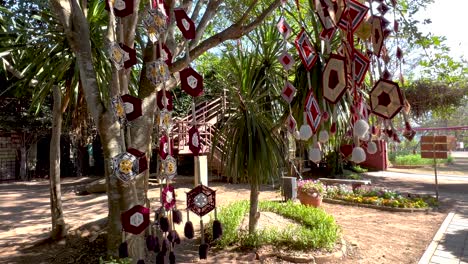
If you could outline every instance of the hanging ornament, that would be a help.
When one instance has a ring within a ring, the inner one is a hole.
[[[361,86],[362,83],[369,68],[370,62],[368,58],[360,52],[356,50],[354,51],[353,70],[353,75],[357,86]]]
[[[321,121],[321,111],[312,89],[310,89],[307,95],[304,108],[307,119],[308,124],[309,124],[311,129],[312,129],[313,134],[316,134],[320,125]]]
[[[169,154],[170,155],[172,156],[172,142],[166,134],[163,134],[160,139],[159,144],[159,154],[161,158],[161,159],[165,160]]]
[[[310,71],[311,69],[315,64],[318,58],[318,56],[315,50],[306,33],[304,28],[302,28],[295,41],[296,49],[298,50],[299,54],[299,55],[304,66],[306,67],[307,71]]]
[[[372,112],[377,115],[383,118],[387,119],[391,119],[398,113],[399,113],[403,106],[403,100],[402,93],[397,83],[391,81],[380,79],[374,86],[370,92],[370,104]]]
[[[345,57],[335,54],[331,54],[329,60],[326,65],[322,75],[323,91],[323,97],[332,104],[336,104],[342,97],[346,90],[347,80],[346,75],[346,66]]]
[[[112,163],[113,173],[116,177],[124,183],[127,183],[133,180],[139,172],[138,166],[139,164],[137,157],[127,152],[119,154],[112,159]]]
[[[124,107],[124,105],[120,96],[115,96],[117,97],[112,98],[111,103],[111,107],[113,111],[114,115],[118,121],[118,122],[122,124],[126,122],[126,115]]]
[[[159,90],[157,94],[157,103],[158,107],[160,110],[167,109],[168,111],[172,111],[173,109],[173,97],[171,92],[166,90],[165,93],[163,90]]]
[[[297,123],[292,114],[290,113],[288,116],[287,120],[286,121],[287,126],[288,130],[289,133],[294,134],[296,131],[297,127]]]
[[[162,191],[162,204],[166,210],[170,210],[174,208],[176,201],[176,197],[175,193],[174,188],[172,185],[168,185],[164,187]]]
[[[354,147],[352,151],[352,155],[351,160],[356,163],[361,163],[365,161],[366,159],[366,155],[364,150],[360,147]]]
[[[137,158],[138,164],[138,173],[141,173],[148,169],[148,161],[145,153],[138,150],[139,149],[131,148],[127,148],[127,152],[133,155]]]
[[[353,132],[354,130],[354,136],[355,136],[362,139],[363,138],[367,135],[369,130],[369,126],[368,124],[365,120],[361,119],[359,119],[354,125]]]
[[[194,22],[189,18],[187,14],[184,10],[180,8],[176,8],[175,10],[174,8],[174,13],[176,20],[177,27],[178,27],[185,39],[195,39],[196,31]]]
[[[382,20],[380,17],[374,16],[372,22],[372,33],[371,38],[373,49],[373,54],[378,57],[380,57],[380,54],[382,49],[384,38],[383,28],[382,24]]]
[[[373,153],[374,155],[377,151],[377,146],[375,142],[372,141],[368,143],[367,148],[367,152],[372,155]]]
[[[319,134],[319,142],[322,143],[326,143],[329,139],[329,135],[327,131],[325,130],[321,130]]]
[[[147,77],[151,82],[155,86],[160,84],[161,82],[165,82],[169,80],[170,78],[170,72],[167,65],[163,60],[159,59],[148,63],[146,65],[146,73]]]
[[[137,63],[136,50],[125,45],[121,43],[119,43],[119,45],[122,49],[124,51],[128,54],[128,60],[124,55],[124,68],[127,69],[131,68],[133,66]]]
[[[308,155],[309,160],[317,164],[318,163],[321,161],[321,152],[317,145],[316,145],[313,147],[309,148]]]
[[[283,68],[287,71],[291,70],[295,63],[295,61],[291,55],[287,52],[283,52],[278,58],[279,62],[283,65]]]
[[[166,131],[170,131],[172,127],[172,112],[165,109],[161,111],[160,111],[158,119],[159,126],[162,130]]]
[[[181,87],[185,92],[193,97],[197,97],[203,94],[203,77],[199,74],[193,69],[193,68],[189,67],[181,71],[180,73]]]
[[[123,108],[125,112],[126,118],[128,121],[132,121],[141,116],[142,116],[142,100],[140,99],[127,94],[121,96],[121,99],[123,104]]]
[[[284,19],[285,18],[281,18],[277,25],[278,31],[282,34],[283,38],[284,39],[288,39],[292,32],[292,30],[290,26],[288,24]]]
[[[193,156],[198,156],[201,150],[200,134],[196,126],[194,126],[189,129],[189,147],[190,151],[195,155]]]
[[[153,43],[157,41],[159,35],[162,34],[167,31],[167,16],[158,8],[155,8],[151,9],[147,9],[146,13],[143,18],[143,23],[145,28],[146,28],[148,35],[149,38]]]
[[[133,13],[134,7],[134,0],[106,0],[105,3],[105,8],[108,12],[110,10],[109,3],[110,1],[112,4],[113,8],[113,12],[116,17],[125,17]]]
[[[157,50],[156,48],[156,57],[157,59],[161,59],[169,66],[173,65],[172,64],[172,54],[168,47],[164,44],[163,43],[160,51],[159,47]],[[159,43],[156,43],[157,46],[159,46]]]
[[[201,217],[207,214],[216,208],[216,191],[204,185],[201,184],[191,190],[187,194],[187,208],[194,213]]]
[[[296,88],[288,81],[285,81],[285,84],[281,93],[282,98],[289,104],[291,103],[294,96],[296,92]]]
[[[348,27],[351,28],[353,34],[364,19],[369,9],[368,7],[354,0],[347,0],[346,3],[346,8],[344,12],[342,12],[338,25],[342,30],[348,30]]]
[[[125,61],[129,61],[130,57],[129,53],[124,50],[118,43],[114,42],[110,45],[110,57],[116,69],[119,70],[123,69],[125,66]]]
[[[175,158],[171,156],[167,156],[167,158],[161,162],[164,169],[164,175],[170,179],[172,180],[175,176],[177,173],[177,164]]]
[[[137,235],[144,231],[148,226],[150,222],[149,217],[150,211],[151,210],[147,208],[140,205],[137,205],[126,211],[121,214],[122,229],[123,227],[124,231],[132,234]]]

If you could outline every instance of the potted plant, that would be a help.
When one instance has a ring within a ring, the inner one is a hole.
[[[319,207],[320,206],[322,202],[322,198],[325,191],[325,189],[323,183],[317,180],[318,181],[310,180],[299,180],[297,184],[297,196],[301,203],[302,204],[311,206],[315,207]]]

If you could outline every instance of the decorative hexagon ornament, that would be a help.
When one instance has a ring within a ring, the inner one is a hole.
[[[150,214],[150,209],[139,205],[137,205],[126,211],[121,214],[121,220],[123,231],[137,235],[141,233],[148,227],[150,222],[149,218]]]
[[[374,86],[370,92],[370,104],[372,112],[377,115],[383,118],[388,119],[392,119],[395,115],[399,113],[402,108],[403,108],[404,104],[402,93],[397,83],[388,80],[380,79]]]
[[[190,151],[195,155],[193,156],[198,156],[201,150],[200,134],[196,126],[194,126],[189,129],[189,147]]]
[[[193,68],[189,67],[184,69],[180,72],[181,87],[185,92],[193,97],[197,97],[203,94],[203,77],[199,74],[193,69]]]
[[[312,89],[308,92],[306,99],[304,110],[305,110],[306,114],[307,121],[312,130],[314,134],[316,134],[320,125],[321,119],[321,111]]]
[[[334,25],[333,18],[331,18],[335,16],[333,8],[333,4],[329,1],[319,0],[315,0],[315,9],[324,30],[329,30],[335,27]]]
[[[136,50],[129,47],[121,43],[119,43],[119,45],[128,55],[128,59],[126,60],[124,60],[124,68],[126,69],[130,68],[137,63],[136,52]]]
[[[163,134],[160,139],[159,144],[159,153],[160,157],[164,160],[170,155],[172,155],[172,143],[171,141],[166,134]]]
[[[127,94],[121,96],[121,99],[123,103],[123,107],[126,115],[126,120],[131,121],[141,116],[142,116],[142,100],[140,99]]]
[[[162,50],[160,51],[158,47],[156,50],[156,58],[159,59],[161,58],[168,66],[171,66],[172,64],[172,54],[168,47],[164,44],[162,44]],[[155,44],[159,46],[159,44],[157,43]]]
[[[353,74],[353,75],[357,85],[360,86],[364,80],[366,74],[370,64],[370,62],[368,58],[357,50],[354,50]]]
[[[138,173],[141,173],[148,169],[148,161],[144,152],[139,151],[138,149],[132,148],[127,148],[127,152],[133,155],[137,158],[138,162]]]
[[[286,81],[281,93],[282,98],[289,104],[290,104],[292,100],[295,95],[296,91],[296,88],[288,81]]]
[[[216,191],[209,188],[209,187],[203,185],[199,185],[194,188],[187,193],[187,209],[191,210],[194,213],[201,217],[207,214],[213,210],[216,206]]]
[[[159,113],[157,121],[158,124],[161,129],[166,131],[170,131],[173,125],[172,122],[172,112],[165,109],[164,109],[159,112]]]
[[[106,0],[105,3],[105,9],[109,12],[110,8],[109,2],[112,2],[114,11],[114,15],[118,17],[125,17],[133,13],[134,7],[134,0]]]
[[[172,209],[173,208],[174,208],[176,201],[175,189],[174,188],[172,185],[167,185],[169,186],[164,187],[162,191],[162,203],[164,207],[167,211]]]
[[[320,39],[327,41],[331,40],[337,29],[335,28],[337,27],[332,27],[334,28],[327,29],[323,28],[319,35]]]
[[[114,113],[114,115],[120,123],[124,123],[126,120],[126,115],[124,107],[124,105],[120,96],[115,96],[117,97],[112,98],[111,103],[111,107]]]
[[[323,93],[324,98],[331,103],[334,104],[338,102],[346,91],[347,80],[346,75],[346,66],[345,57],[335,54],[331,54],[329,60],[326,65],[322,75]]]
[[[133,180],[139,173],[139,163],[138,158],[134,155],[125,151],[124,153],[119,154],[112,159],[112,163],[113,173],[116,177],[124,183],[127,183]]]
[[[157,103],[158,107],[160,110],[167,109],[168,111],[172,111],[173,109],[173,97],[171,92],[166,90],[165,93],[163,90],[159,90],[157,94]]]
[[[146,67],[146,72],[147,78],[154,84],[152,85],[157,85],[170,79],[170,72],[167,65],[162,59],[158,59],[158,60],[147,63]]]
[[[164,170],[164,175],[170,179],[173,179],[177,173],[177,164],[175,158],[171,156],[167,156],[165,160],[162,161],[162,165]]]
[[[174,8],[174,13],[176,20],[177,27],[178,27],[185,39],[194,39],[196,33],[195,26],[194,22],[190,19],[184,10],[180,8],[176,8],[175,10]]]
[[[119,70],[123,69],[125,65],[125,61],[126,61],[130,60],[130,56],[128,52],[127,52],[117,43],[113,42],[110,46],[110,57],[113,63],[117,70]]]
[[[298,51],[302,62],[308,72],[314,66],[318,58],[318,56],[315,50],[306,33],[304,28],[302,28],[295,41],[296,48]]]
[[[151,9],[148,8],[143,18],[143,23],[147,31],[149,39],[153,42],[153,43],[157,41],[159,35],[167,31],[167,17],[159,8],[155,8]]]

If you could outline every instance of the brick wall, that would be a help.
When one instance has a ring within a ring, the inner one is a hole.
[[[5,180],[14,180],[16,173],[16,152],[20,145],[20,144],[16,139],[15,134],[12,141],[12,134],[6,133],[8,134],[0,134],[0,181]]]

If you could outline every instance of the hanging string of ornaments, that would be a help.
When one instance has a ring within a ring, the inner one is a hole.
[[[308,91],[304,103],[303,123],[298,132],[296,121],[291,110],[291,102],[296,92],[296,88],[286,80],[281,96],[289,104],[289,114],[286,120],[287,129],[296,139],[307,141],[312,137],[312,143],[308,151],[309,159],[318,164],[322,158],[321,144],[325,143],[337,132],[338,111],[342,111],[341,101],[350,98],[351,121],[351,130],[347,133],[352,139],[353,145],[349,147],[341,146],[341,153],[355,163],[365,162],[367,154],[375,154],[378,150],[376,139],[388,141],[401,142],[391,120],[401,111],[405,124],[403,135],[409,140],[413,139],[415,132],[410,125],[408,114],[410,107],[398,83],[392,81],[389,67],[391,58],[384,41],[393,33],[395,37],[397,65],[400,72],[400,83],[403,84],[402,68],[403,54],[399,46],[398,23],[395,10],[396,0],[390,0],[391,7],[383,0],[313,0],[314,12],[320,22],[321,30],[319,35],[323,48],[323,55],[316,50],[317,45],[309,39],[305,21],[302,17],[299,1],[295,1],[301,28],[295,40],[295,45],[300,59],[307,72]],[[284,69],[286,78],[294,65],[294,58],[287,51],[287,40],[293,32],[284,15],[287,1],[282,0],[281,15],[277,27],[283,38],[283,52],[278,58]],[[310,72],[320,58],[328,58],[325,66],[321,71],[321,88],[323,98],[317,98],[312,87]],[[393,30],[389,28],[390,22],[384,17],[392,7],[394,18]],[[331,41],[338,39],[342,43],[336,53],[331,53]],[[330,121],[329,132],[323,125],[320,131],[320,124]],[[365,82],[366,73],[369,73],[369,82]],[[318,103],[322,99],[322,108]],[[330,118],[329,110],[333,111]],[[351,96],[345,97],[346,92]]]
[[[180,244],[181,240],[179,235],[175,229],[175,224],[181,224],[183,220],[181,211],[177,209],[175,188],[171,183],[177,173],[177,162],[173,155],[172,122],[173,98],[172,93],[166,89],[165,83],[172,77],[168,67],[172,62],[172,55],[164,42],[171,16],[175,17],[176,24],[185,40],[185,56],[188,66],[179,73],[181,88],[193,98],[192,107],[192,126],[189,131],[189,148],[195,156],[199,155],[202,149],[199,131],[197,127],[194,98],[203,94],[203,78],[190,66],[189,47],[188,42],[195,38],[196,27],[194,23],[188,16],[184,9],[176,8],[170,14],[163,0],[151,0],[144,13],[142,21],[147,33],[148,38],[153,46],[153,57],[151,62],[146,63],[146,77],[154,87],[163,86],[157,93],[157,117],[159,149],[158,156],[161,165],[158,176],[160,181],[161,205],[155,212],[155,218],[152,224],[150,218],[149,200],[145,196],[146,206],[136,204],[121,214],[122,232],[122,242],[119,248],[119,258],[129,257],[129,247],[133,258],[138,259],[138,264],[144,264],[145,252],[156,252],[156,263],[166,263],[167,259],[171,264],[176,262],[175,245]],[[133,0],[106,0],[106,9],[110,14],[111,23],[114,27],[112,39],[110,46],[110,58],[116,70],[126,76],[127,71],[137,62],[135,50],[123,44],[123,28],[120,19],[134,12]],[[216,239],[222,236],[222,225],[216,218],[216,200],[215,191],[203,185],[199,185],[187,193],[187,221],[184,228],[184,235],[189,239],[194,238],[194,228],[189,216],[189,210],[200,216],[201,236],[201,244],[199,248],[199,259],[206,259],[209,245],[205,243],[202,217],[215,209],[215,220],[213,224],[213,238]],[[112,173],[123,185],[130,186],[134,183],[136,176],[148,170],[146,152],[131,147],[131,140],[128,138],[126,151],[119,154],[112,159]],[[142,100],[127,94],[122,95],[118,94],[111,99],[111,106],[115,116],[121,125],[122,140],[124,137],[124,128],[132,125],[132,121],[142,116]],[[146,249],[135,249],[131,241],[132,236],[137,236],[146,230]],[[126,84],[123,80],[119,84],[122,91],[127,91]]]

